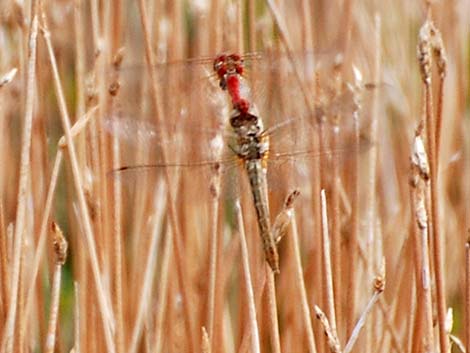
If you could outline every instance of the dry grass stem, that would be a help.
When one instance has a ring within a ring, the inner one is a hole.
[[[256,314],[256,309],[251,276],[249,265],[249,255],[245,236],[243,218],[241,208],[238,201],[235,206],[235,210],[237,217],[237,223],[239,231],[241,254],[243,270],[248,306],[248,313],[250,325],[251,337],[251,352],[261,353],[257,319]]]
[[[412,148],[411,163],[411,177],[410,181],[411,189],[411,199],[415,212],[416,228],[415,226],[414,252],[417,264],[416,275],[418,310],[415,325],[415,340],[420,340],[415,343],[423,347],[424,351],[431,351],[434,346],[432,309],[430,264],[429,261],[429,242],[428,217],[425,205],[425,192],[430,173],[428,161],[422,137],[422,123],[417,129]]]
[[[280,337],[279,332],[278,314],[277,309],[276,291],[275,284],[275,278],[274,274],[271,269],[265,266],[266,270],[267,284],[266,293],[268,304],[268,316],[270,335],[270,340],[272,348],[272,353],[281,353]]]
[[[469,53],[468,2],[383,2],[378,6],[370,2],[301,0],[165,1],[7,1],[0,9],[0,218],[0,352],[59,352],[90,353],[297,352],[322,353],[429,352],[470,351],[470,242],[467,238],[470,186],[468,97]],[[71,259],[60,265],[52,247],[52,219],[66,235]],[[374,291],[366,290],[385,260],[387,264],[387,291],[381,272]]]
[[[161,182],[157,187],[157,190],[155,196],[155,213],[153,220],[151,238],[148,251],[146,255],[147,260],[145,264],[145,269],[142,287],[140,291],[141,295],[138,301],[139,305],[133,331],[132,337],[127,352],[132,353],[137,352],[139,340],[142,334],[144,322],[148,313],[149,305],[151,297],[151,292],[153,285],[154,277],[155,279],[154,272],[156,267],[157,259],[159,236],[161,232],[163,220],[163,212],[165,208],[164,188]],[[162,267],[162,271],[167,271],[168,264],[164,262],[165,266]],[[165,283],[161,281],[161,289],[165,289]],[[161,291],[166,294],[166,289]]]
[[[375,278],[374,285],[374,292],[354,328],[342,353],[350,353],[352,350],[358,338],[360,331],[364,327],[366,319],[368,315],[371,311],[374,305],[378,301],[380,294],[385,290],[385,263],[383,263],[382,273]]]
[[[322,231],[323,257],[322,255],[324,274],[324,288],[327,306],[327,311],[329,319],[330,326],[332,334],[336,337],[337,335],[336,314],[335,309],[334,295],[332,273],[331,261],[330,242],[330,238],[328,228],[328,220],[327,209],[326,194],[323,189],[320,196],[321,200],[322,226]]]
[[[434,119],[432,92],[432,58],[436,51],[443,55],[438,55],[438,67],[440,68],[442,80],[445,76],[445,56],[439,32],[435,27],[430,18],[428,18],[420,30],[418,46],[418,56],[425,93],[425,100],[426,132],[428,153],[430,169],[430,181],[429,185],[431,197],[430,203],[431,207],[430,228],[433,241],[433,250],[434,270],[436,285],[437,311],[438,317],[440,350],[445,353],[449,350],[449,341],[444,329],[445,319],[446,305],[444,275],[442,234],[440,219],[438,190],[439,186],[438,181],[438,175],[439,171],[438,164],[439,151],[438,138],[440,134],[442,111],[438,112],[437,120]],[[444,93],[442,90],[439,97],[441,107]]]
[[[174,244],[173,248],[177,262],[176,266],[179,285],[182,295],[182,301],[185,314],[185,322],[190,351],[194,350],[195,335],[193,332],[189,304],[189,291],[186,278],[184,263],[185,263],[182,252],[181,234],[179,225],[176,219],[176,210],[174,197],[170,191],[168,194],[169,216],[172,228]],[[163,115],[160,104],[161,100],[161,96],[159,86],[153,70],[155,63],[152,50],[148,19],[146,14],[144,1],[140,0],[138,1],[140,18],[144,36],[145,50],[145,60],[147,65],[150,78],[150,83],[152,103],[156,111],[156,118],[158,122],[163,122]],[[171,178],[166,168],[164,173],[166,185],[170,189],[172,185]],[[163,164],[167,160],[166,156],[168,151],[162,150]],[[162,130],[160,138],[165,141],[166,134]]]
[[[308,302],[302,267],[300,250],[300,246],[298,238],[297,226],[295,217],[295,213],[292,217],[291,226],[292,233],[291,236],[291,250],[294,256],[294,261],[295,281],[299,292],[300,300],[300,309],[302,313],[302,320],[306,331],[308,346],[308,351],[311,353],[317,353],[315,341],[311,319],[311,315]]]
[[[317,318],[320,322],[323,328],[327,341],[328,346],[331,352],[334,353],[341,353],[341,349],[340,345],[339,340],[332,328],[326,316],[316,304],[314,308],[316,315]]]
[[[51,353],[54,351],[56,339],[56,331],[59,307],[62,267],[66,261],[68,244],[64,237],[60,228],[55,222],[51,222],[51,228],[55,258],[54,261],[54,269],[52,286],[51,291],[51,302],[49,319],[48,330],[45,345],[45,353]]]
[[[468,238],[465,245],[465,303],[465,351],[470,353],[470,238]]]
[[[73,347],[74,353],[81,353],[80,333],[81,329],[80,314],[80,307],[79,303],[80,287],[78,283],[74,281],[74,323],[73,321],[74,327],[74,343]]]
[[[43,12],[42,33],[45,40],[53,75],[56,93],[61,113],[62,123],[65,133],[68,154],[72,169],[74,184],[78,200],[79,209],[83,225],[86,246],[89,253],[101,315],[107,348],[110,353],[115,353],[115,346],[112,337],[112,333],[114,322],[102,281],[100,277],[100,273],[95,244],[93,237],[93,232],[87,207],[84,194],[77,156],[72,137],[70,120],[65,101],[64,93],[62,89],[55,57],[52,47],[50,36],[45,19],[45,15]]]
[[[208,334],[205,328],[206,327],[202,327],[201,332],[202,332],[201,347],[201,352],[204,353],[211,353],[211,346]]]
[[[16,317],[20,271],[20,262],[23,245],[23,234],[25,230],[25,224],[26,202],[29,179],[31,171],[30,167],[32,124],[34,108],[36,69],[36,55],[38,28],[38,17],[34,15],[30,29],[28,45],[28,60],[26,90],[27,94],[27,100],[25,104],[24,123],[22,139],[22,145],[19,184],[17,202],[18,204],[16,213],[14,243],[13,254],[14,254],[11,274],[10,299],[8,300],[9,308],[3,329],[3,334],[0,347],[2,351],[9,353],[13,351],[13,341]]]

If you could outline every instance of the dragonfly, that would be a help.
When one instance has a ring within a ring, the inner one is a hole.
[[[241,160],[248,177],[260,235],[262,240],[266,261],[274,273],[280,273],[277,244],[285,230],[288,218],[282,211],[271,225],[267,194],[268,186],[267,173],[269,161],[295,161],[319,156],[319,150],[312,150],[312,141],[320,120],[324,121],[326,117],[351,117],[359,108],[354,91],[350,87],[344,86],[334,92],[328,91],[328,104],[317,98],[315,112],[304,104],[302,87],[293,76],[285,62],[281,65],[264,64],[256,58],[257,65],[251,69],[253,73],[249,78],[245,69],[243,56],[236,54],[220,54],[212,61],[212,74],[205,68],[197,74],[174,69],[170,66],[156,68],[158,80],[165,89],[160,99],[161,111],[166,117],[174,117],[171,122],[166,121],[160,132],[147,120],[135,120],[113,116],[106,121],[108,131],[127,140],[137,136],[137,140],[158,140],[161,150],[170,151],[165,158],[161,158],[162,152],[156,152],[157,158],[148,164],[124,165],[115,172],[155,168],[180,167],[223,166],[234,159]],[[127,105],[121,105],[121,114],[127,108],[131,111],[140,110],[140,115],[150,115],[154,112],[147,98],[145,80],[136,82],[126,81],[129,89],[124,95]],[[219,152],[222,133],[226,134],[227,124],[230,130],[224,140],[230,139],[228,158]],[[266,100],[260,99],[255,90],[264,91],[271,85],[275,85],[277,79],[279,88]],[[283,209],[290,209],[299,192],[295,191],[287,197],[289,206]],[[263,120],[267,120],[272,126],[265,130]],[[339,125],[335,122],[333,129],[337,134]],[[213,79],[200,80],[211,75]],[[168,147],[176,141],[177,147]],[[167,141],[161,136],[171,136]],[[261,119],[260,110],[266,119]],[[276,136],[284,131],[283,136]],[[326,156],[329,151],[322,151]]]

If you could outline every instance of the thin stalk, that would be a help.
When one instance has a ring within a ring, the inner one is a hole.
[[[192,318],[189,301],[189,287],[187,283],[184,266],[183,247],[181,241],[181,232],[177,221],[175,201],[171,191],[168,191],[168,205],[169,217],[173,234],[175,258],[178,281],[182,297],[182,303],[184,312],[186,332],[189,344],[189,351],[194,351],[195,334],[194,334],[190,318]],[[152,101],[153,105],[156,110],[156,121],[162,124],[163,115],[161,110],[160,101],[161,96],[158,83],[153,69],[155,64],[152,51],[152,47],[148,23],[145,8],[145,4],[143,0],[138,1],[140,18],[144,36],[145,48],[145,58],[148,70],[151,86]],[[164,168],[164,175],[166,184],[169,190],[173,184],[168,168]],[[167,153],[163,147],[162,154],[163,164],[165,164]]]
[[[353,153],[352,160],[351,176],[352,182],[352,203],[351,226],[348,243],[347,256],[348,266],[349,271],[347,275],[346,292],[346,300],[347,304],[346,317],[346,334],[347,336],[351,335],[354,323],[356,312],[356,294],[357,275],[359,272],[356,267],[360,264],[357,260],[359,249],[359,224],[360,194],[359,176],[360,170],[359,157],[357,153]],[[359,114],[356,110],[354,113],[354,132],[355,146],[359,146]]]
[[[112,218],[113,226],[112,243],[114,252],[113,253],[113,264],[112,268],[113,276],[113,298],[116,322],[115,340],[117,352],[122,353],[126,351],[125,342],[123,295],[123,270],[122,229],[121,225],[122,219],[122,187],[120,178],[113,178],[112,182],[113,190],[113,210]],[[115,136],[112,140],[112,156],[113,170],[118,168],[120,165],[120,152],[118,139]]]
[[[383,320],[385,320],[385,323],[386,327],[389,331],[391,336],[392,346],[395,350],[397,353],[404,352],[405,350],[402,346],[401,342],[400,344],[399,336],[395,329],[394,324],[389,314],[389,310],[386,305],[386,303],[384,299],[384,297],[381,297],[379,301],[379,308],[381,309]]]
[[[54,352],[56,337],[56,331],[59,307],[61,278],[61,269],[65,262],[67,254],[67,249],[68,245],[59,227],[52,221],[52,227],[54,251],[54,267],[53,282],[51,290],[51,301],[49,321],[48,328],[48,332],[46,337],[45,350],[46,353],[52,353]]]
[[[334,295],[331,262],[330,241],[328,229],[328,222],[327,207],[325,190],[321,190],[321,201],[322,223],[322,233],[323,254],[322,258],[323,262],[324,280],[324,287],[325,295],[327,306],[327,312],[330,326],[331,330],[335,337],[337,336],[336,314],[335,309]]]
[[[374,292],[366,307],[360,317],[354,328],[350,337],[342,353],[350,353],[352,350],[362,328],[364,327],[367,316],[371,311],[374,305],[378,301],[380,294],[385,290],[385,277],[384,270],[382,270],[382,274],[376,277],[374,285]]]
[[[323,328],[326,337],[329,350],[333,353],[341,353],[341,350],[339,340],[337,336],[333,331],[327,317],[317,305],[315,305],[314,308],[316,315],[317,318],[320,322]]]
[[[162,353],[163,327],[167,304],[170,264],[171,255],[173,252],[173,236],[171,228],[165,235],[162,256],[161,273],[159,290],[156,302],[157,311],[156,315],[155,324],[153,346],[155,350],[155,353]]]
[[[32,272],[29,281],[29,287],[27,291],[26,301],[26,305],[24,313],[28,320],[34,297],[34,287],[35,287],[40,265],[43,258],[47,235],[48,225],[55,194],[59,173],[63,158],[63,149],[67,147],[64,137],[63,135],[59,140],[58,147],[52,171],[44,208],[44,212],[42,216],[38,242],[36,246],[36,251],[33,260]],[[94,107],[86,114],[77,120],[71,129],[71,132],[74,137],[79,134],[86,126],[96,109],[96,107]],[[25,326],[28,327],[27,320]]]
[[[441,50],[442,41],[439,41],[439,33],[430,19],[430,12],[428,12],[428,18],[420,30],[418,48],[418,57],[422,79],[424,85],[425,99],[426,134],[430,174],[430,181],[429,185],[430,193],[430,197],[431,217],[429,217],[429,228],[432,236],[433,250],[434,269],[436,288],[437,313],[438,319],[440,348],[441,352],[448,352],[449,348],[449,342],[445,326],[446,316],[446,305],[443,260],[443,250],[441,229],[440,224],[438,186],[438,152],[437,137],[440,133],[436,134],[437,127],[440,129],[441,122],[435,123],[433,113],[432,84],[432,55],[434,51]],[[440,102],[438,114],[442,115],[442,102]],[[443,98],[443,93],[441,90],[439,99]]]
[[[85,237],[85,244],[89,254],[93,276],[97,293],[98,305],[101,315],[107,350],[111,353],[115,353],[115,347],[112,335],[114,319],[107,300],[107,296],[102,282],[90,218],[85,198],[77,156],[71,132],[71,125],[60,78],[48,28],[44,20],[42,29],[49,57],[53,75],[53,79],[55,91],[58,101],[62,123],[65,134],[67,145],[67,149],[72,169],[73,179],[78,201],[79,210]],[[46,14],[43,14],[44,19]]]
[[[201,346],[201,352],[204,353],[211,353],[211,345],[208,334],[204,326],[203,326],[201,330],[202,331]]]
[[[267,276],[263,275],[259,276],[255,288],[256,297],[255,300],[255,308],[261,308],[263,293],[265,292],[265,288],[267,283]],[[243,353],[249,352],[249,346],[251,338],[251,330],[247,329],[244,329],[244,332],[238,352]],[[258,311],[256,315],[259,315]]]
[[[74,337],[74,353],[81,353],[81,349],[80,334],[81,330],[80,315],[80,286],[78,282],[74,282]]]
[[[300,305],[302,313],[302,317],[307,336],[308,352],[311,353],[316,353],[315,341],[311,319],[311,315],[308,302],[305,284],[303,276],[303,271],[301,261],[300,247],[299,243],[296,220],[294,214],[291,223],[291,227],[292,231],[291,236],[292,241],[291,242],[292,251],[294,255],[295,267],[295,281],[297,284],[300,296],[301,301]]]
[[[256,312],[255,302],[249,264],[249,256],[247,246],[241,209],[239,202],[237,201],[235,208],[237,217],[238,229],[240,239],[242,263],[245,285],[248,307],[249,320],[251,335],[251,352],[256,353],[261,353],[260,342]]]
[[[256,3],[255,5],[255,0],[248,0],[247,10],[248,26],[248,51],[253,53],[256,49],[256,43],[257,43],[256,39],[256,34],[257,32],[255,28],[255,19],[256,14],[255,10]]]
[[[34,109],[36,68],[36,53],[38,29],[38,18],[35,13],[31,23],[29,36],[28,49],[28,62],[26,88],[26,104],[23,129],[19,179],[19,185],[17,201],[17,209],[15,223],[15,228],[13,258],[11,276],[9,307],[0,348],[4,352],[9,353],[13,351],[13,341],[15,326],[18,295],[20,271],[20,263],[23,241],[23,234],[25,230],[27,193],[28,190],[29,178],[31,172],[30,167],[32,123]]]
[[[31,277],[29,280],[29,286],[27,291],[25,313],[26,318],[28,319],[34,298],[34,289],[36,285],[36,281],[40,266],[44,253],[51,210],[55,194],[55,190],[57,183],[59,173],[63,158],[63,152],[59,149],[58,149],[54,163],[48,190],[47,192],[46,201],[40,227],[39,239],[36,247],[36,251],[34,256]]]
[[[3,203],[3,201],[0,197],[0,286],[1,290],[0,294],[2,299],[1,302],[1,308],[0,313],[1,317],[6,317],[7,308],[9,307],[8,303],[9,293],[9,288],[10,279],[9,281],[8,260],[9,256],[7,250],[7,235],[5,223],[5,217]],[[4,322],[0,326],[0,332],[3,332],[3,328]]]
[[[414,330],[413,347],[419,352],[422,348],[426,352],[431,352],[434,348],[433,319],[431,289],[431,272],[429,260],[429,224],[428,215],[425,203],[427,186],[426,183],[429,177],[429,165],[422,138],[422,133],[423,125],[421,124],[417,130],[413,145],[411,160],[411,176],[410,180],[411,188],[411,200],[414,212],[415,225],[413,233],[414,252],[416,268],[417,313]]]
[[[272,353],[281,353],[280,338],[279,331],[278,314],[277,309],[276,294],[275,279],[273,271],[267,266],[265,266],[267,279],[267,285],[266,292],[268,304],[268,316],[271,348]]]
[[[217,265],[218,257],[217,259],[218,249],[218,219],[219,209],[220,187],[221,180],[219,171],[215,171],[216,175],[212,178],[211,187],[212,192],[210,212],[211,225],[209,244],[209,270],[207,316],[207,324],[208,332],[205,331],[208,336],[210,347],[212,349],[214,341],[214,331],[215,309],[216,282],[217,276]]]
[[[138,348],[139,340],[143,332],[143,325],[149,310],[151,299],[151,293],[155,276],[154,272],[156,267],[159,241],[162,227],[165,205],[166,201],[164,195],[164,188],[161,182],[158,184],[155,196],[156,203],[155,208],[156,212],[152,226],[151,239],[146,256],[147,261],[146,262],[142,286],[139,292],[140,296],[137,301],[139,304],[138,306],[136,319],[129,346],[127,352],[132,353],[136,352]]]
[[[86,54],[85,45],[85,33],[82,14],[83,10],[83,4],[82,0],[74,0],[74,22],[75,66],[76,88],[76,116],[82,116],[85,112],[86,107],[85,100],[85,52]],[[80,166],[85,167],[85,161],[86,143],[85,134],[81,134],[78,139],[77,144],[77,152]]]
[[[470,238],[468,238],[465,247],[465,326],[464,324],[465,332],[465,348],[466,352],[470,352]]]

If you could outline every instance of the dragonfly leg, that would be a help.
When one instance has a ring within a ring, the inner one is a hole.
[[[298,190],[293,190],[286,198],[283,208],[280,212],[276,217],[272,227],[272,232],[275,243],[278,244],[281,240],[286,234],[292,218],[293,212],[293,205],[300,193]]]

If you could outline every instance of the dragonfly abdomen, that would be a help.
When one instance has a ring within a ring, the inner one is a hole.
[[[262,239],[267,261],[274,273],[279,273],[279,258],[275,242],[272,235],[270,221],[270,217],[268,205],[266,172],[266,168],[264,167],[261,159],[254,159],[245,161],[245,167],[247,171],[253,197],[255,209],[256,210],[259,230]]]

